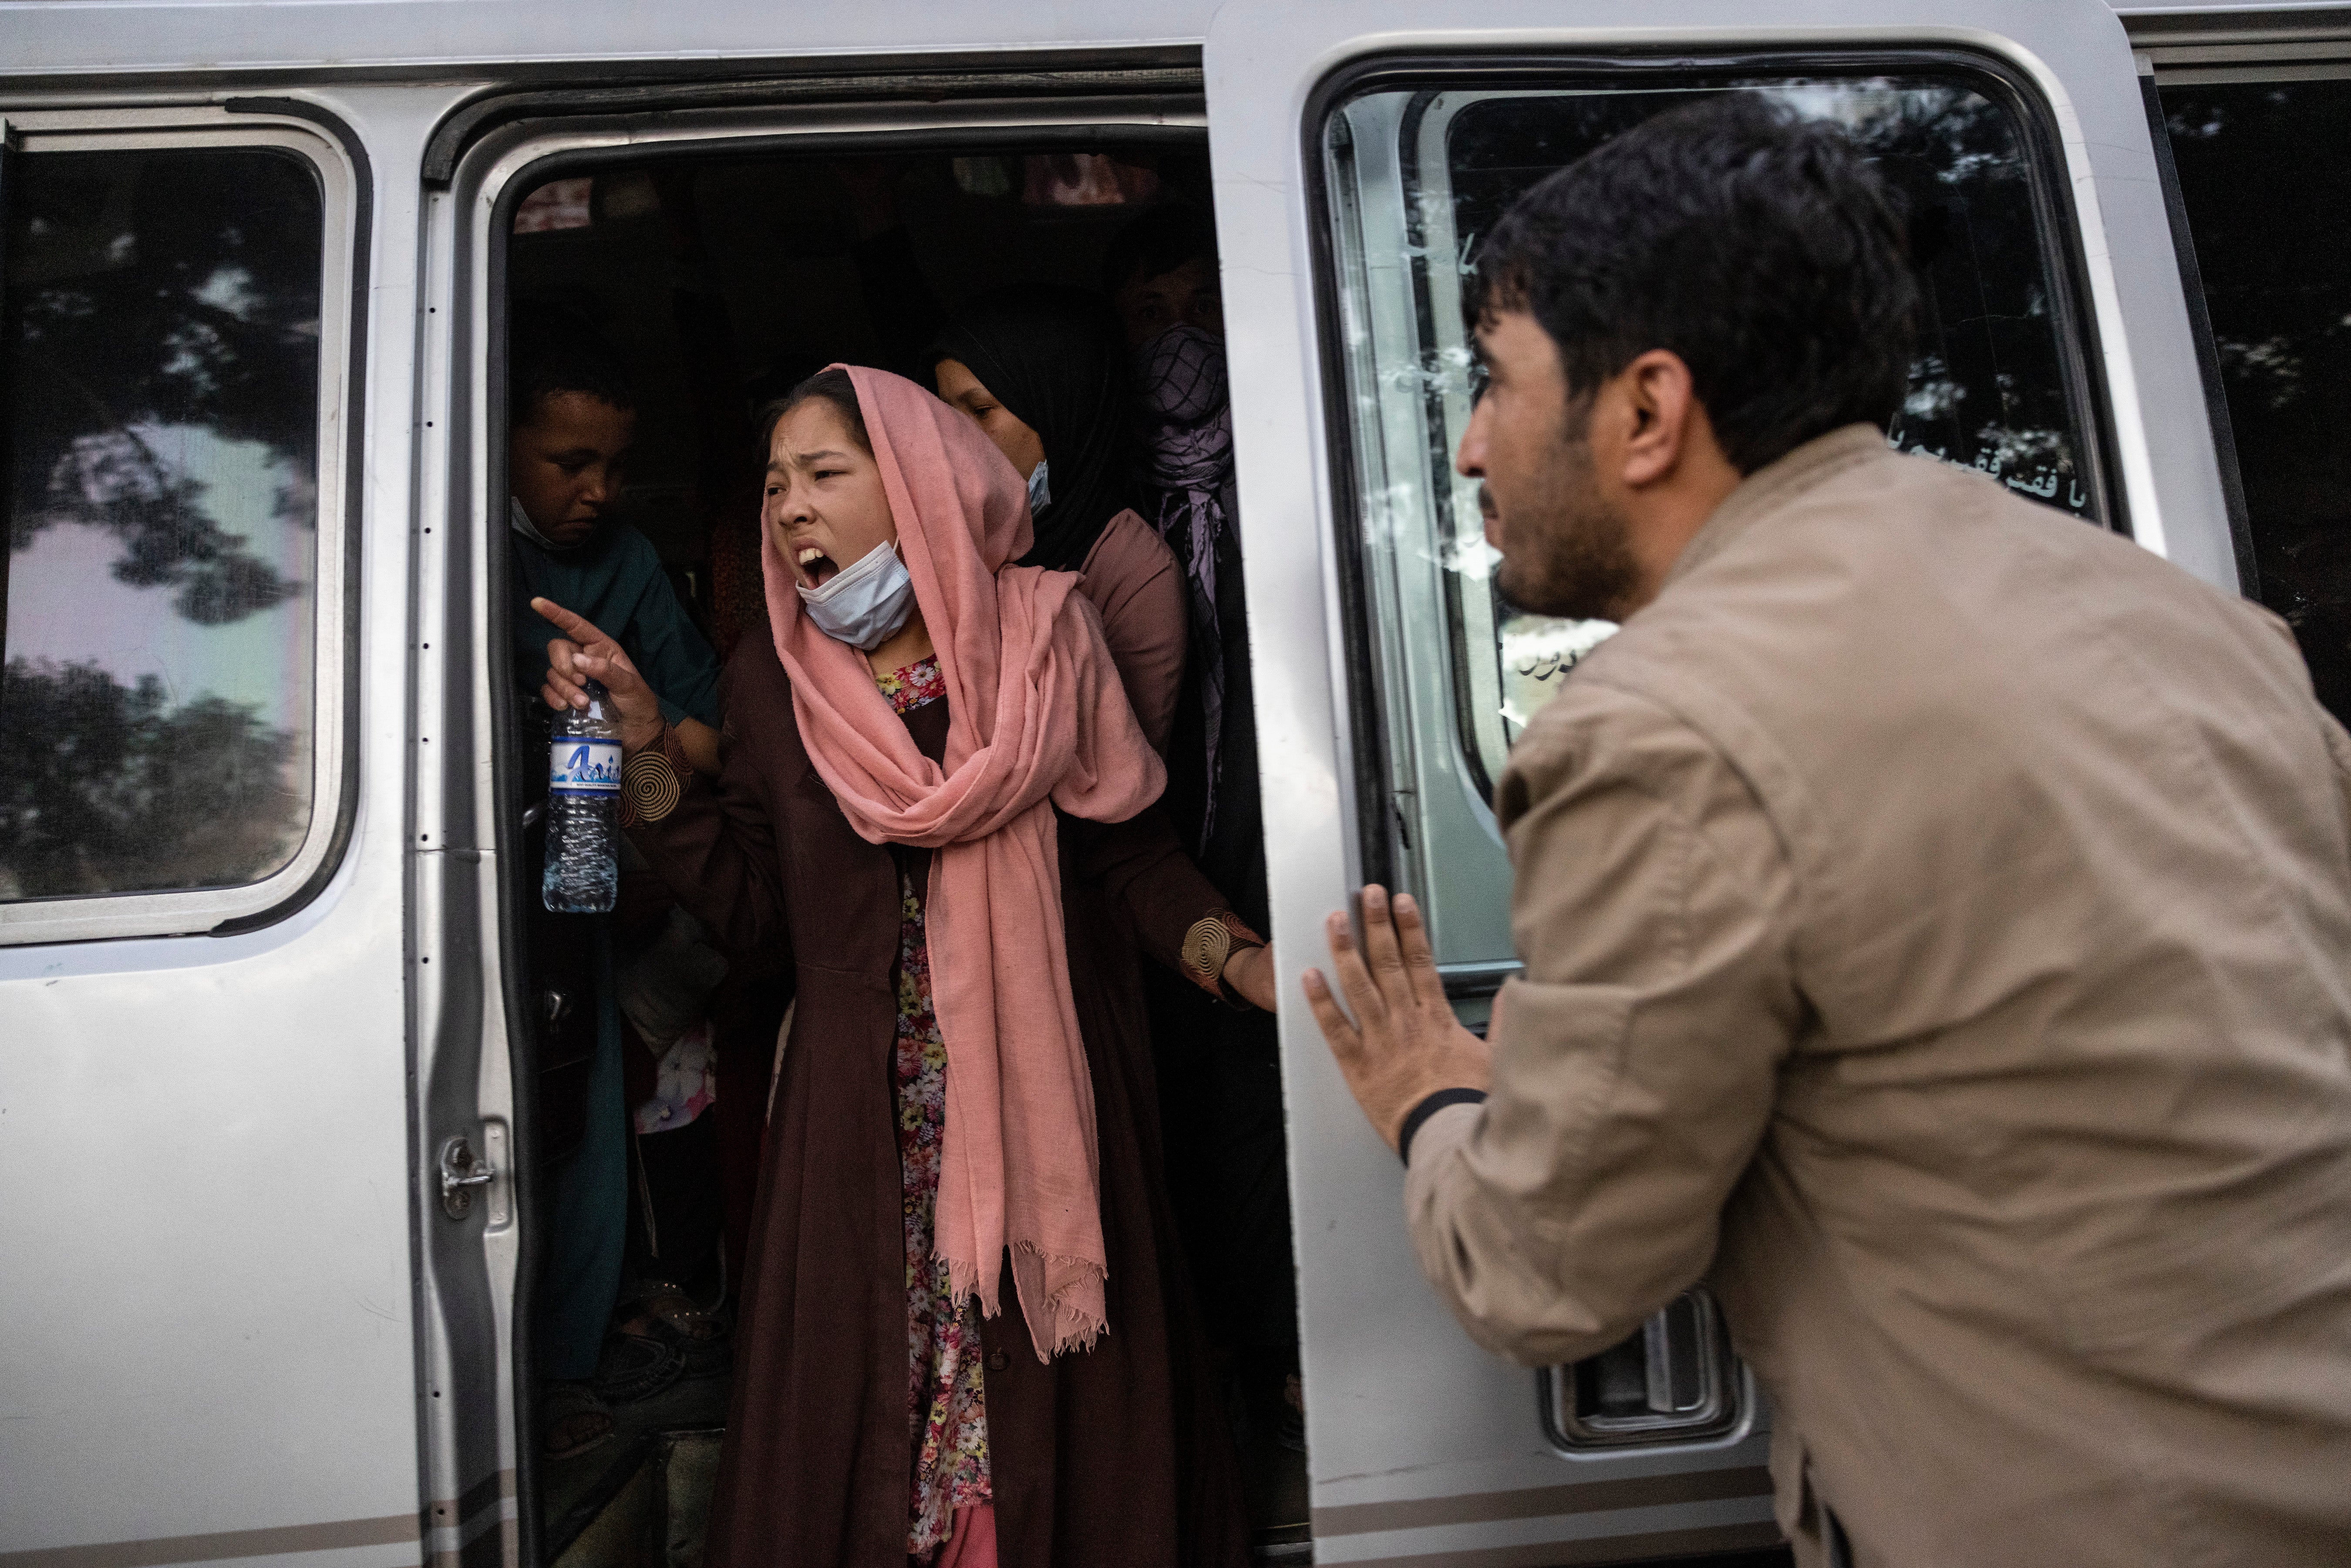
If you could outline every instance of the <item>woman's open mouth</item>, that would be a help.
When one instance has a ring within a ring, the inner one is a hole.
[[[821,588],[839,570],[835,563],[816,546],[804,546],[798,551],[797,561],[798,568],[811,588]]]

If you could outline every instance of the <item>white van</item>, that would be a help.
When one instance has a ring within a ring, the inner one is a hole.
[[[810,194],[824,160],[903,158],[915,228],[942,295],[1085,265],[1121,213],[1176,190],[1214,204],[1238,439],[1239,503],[1275,939],[1287,998],[1352,887],[1377,878],[1421,894],[1466,1019],[1514,967],[1489,784],[1527,713],[1606,628],[1515,617],[1491,592],[1472,491],[1448,470],[1470,398],[1458,286],[1478,236],[1520,189],[1678,95],[1750,86],[1847,123],[1908,193],[1929,319],[1896,444],[1994,473],[2018,488],[2287,612],[2336,712],[2351,698],[2351,13],[2288,5],[2123,7],[2085,0],[1133,0],[1127,4],[518,5],[499,0],[27,0],[0,7],[7,546],[0,574],[0,1568],[248,1563],[292,1568],[690,1559],[692,1467],[674,1444],[555,1502],[532,1433],[527,1324],[538,1140],[529,1085],[555,1006],[524,958],[519,696],[507,673],[502,320],[522,282],[590,295],[647,371],[645,516],[689,512],[697,479],[663,231],[643,225],[665,179],[701,183],[704,276],[750,370],[871,337],[841,270],[843,208]],[[1643,1561],[1773,1548],[1764,1408],[1699,1289],[1607,1357],[1533,1375],[1476,1352],[1421,1284],[1401,1224],[1398,1166],[1356,1112],[1303,1008],[1280,1030],[1306,1399],[1308,1512],[1261,1519],[1268,1559],[1461,1568]],[[688,596],[712,591],[684,534],[664,544]]]

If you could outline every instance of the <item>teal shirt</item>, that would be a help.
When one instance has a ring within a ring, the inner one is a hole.
[[[513,533],[513,634],[518,677],[527,692],[537,693],[549,668],[548,643],[563,633],[530,608],[530,598],[542,597],[589,620],[619,643],[661,701],[664,716],[672,725],[689,716],[716,728],[721,724],[718,701],[719,661],[694,625],[674,591],[653,545],[637,529],[610,523],[574,550],[552,551],[519,533]]]

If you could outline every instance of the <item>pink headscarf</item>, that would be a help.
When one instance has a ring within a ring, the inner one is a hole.
[[[1053,808],[1096,821],[1122,821],[1144,810],[1164,789],[1164,768],[1142,735],[1076,574],[1007,565],[1029,550],[1033,531],[1023,480],[975,423],[904,377],[849,366],[920,609],[937,652],[950,710],[944,768],[923,757],[859,651],[825,635],[806,617],[773,532],[763,536],[766,591],[779,658],[791,677],[799,734],[818,770],[862,838],[934,849],[925,918],[935,1007],[947,1052],[946,1108],[935,1244],[957,1300],[977,1293],[987,1316],[998,1313],[999,1261],[1009,1246],[1016,1287],[1039,1358],[1090,1344],[1107,1328],[1094,1103],[1070,988]]]

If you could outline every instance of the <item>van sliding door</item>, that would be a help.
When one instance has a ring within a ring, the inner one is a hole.
[[[1480,236],[1531,184],[1627,127],[1699,93],[1752,89],[1846,127],[1911,200],[1912,247],[1926,302],[1909,395],[1889,435],[1900,446],[1992,474],[2050,507],[2050,526],[2108,526],[2222,585],[2236,585],[2232,548],[2146,116],[2123,27],[2096,0],[1794,0],[1761,23],[1752,5],[1668,0],[1638,12],[1591,0],[1354,0],[1218,13],[1205,57],[1234,392],[1276,942],[1288,1002],[1303,967],[1324,960],[1321,920],[1364,880],[1416,891],[1427,909],[1448,990],[1473,1028],[1517,960],[1510,944],[1508,863],[1488,800],[1515,735],[1611,626],[1522,616],[1493,593],[1475,491],[1449,467],[1473,398],[1459,286]],[[1422,1284],[1402,1224],[1400,1169],[1354,1107],[1305,1008],[1282,1012],[1317,1562],[1494,1565],[1623,1561],[1772,1543],[1764,1410],[1701,1286],[1605,1356],[1531,1375],[1478,1353]]]

